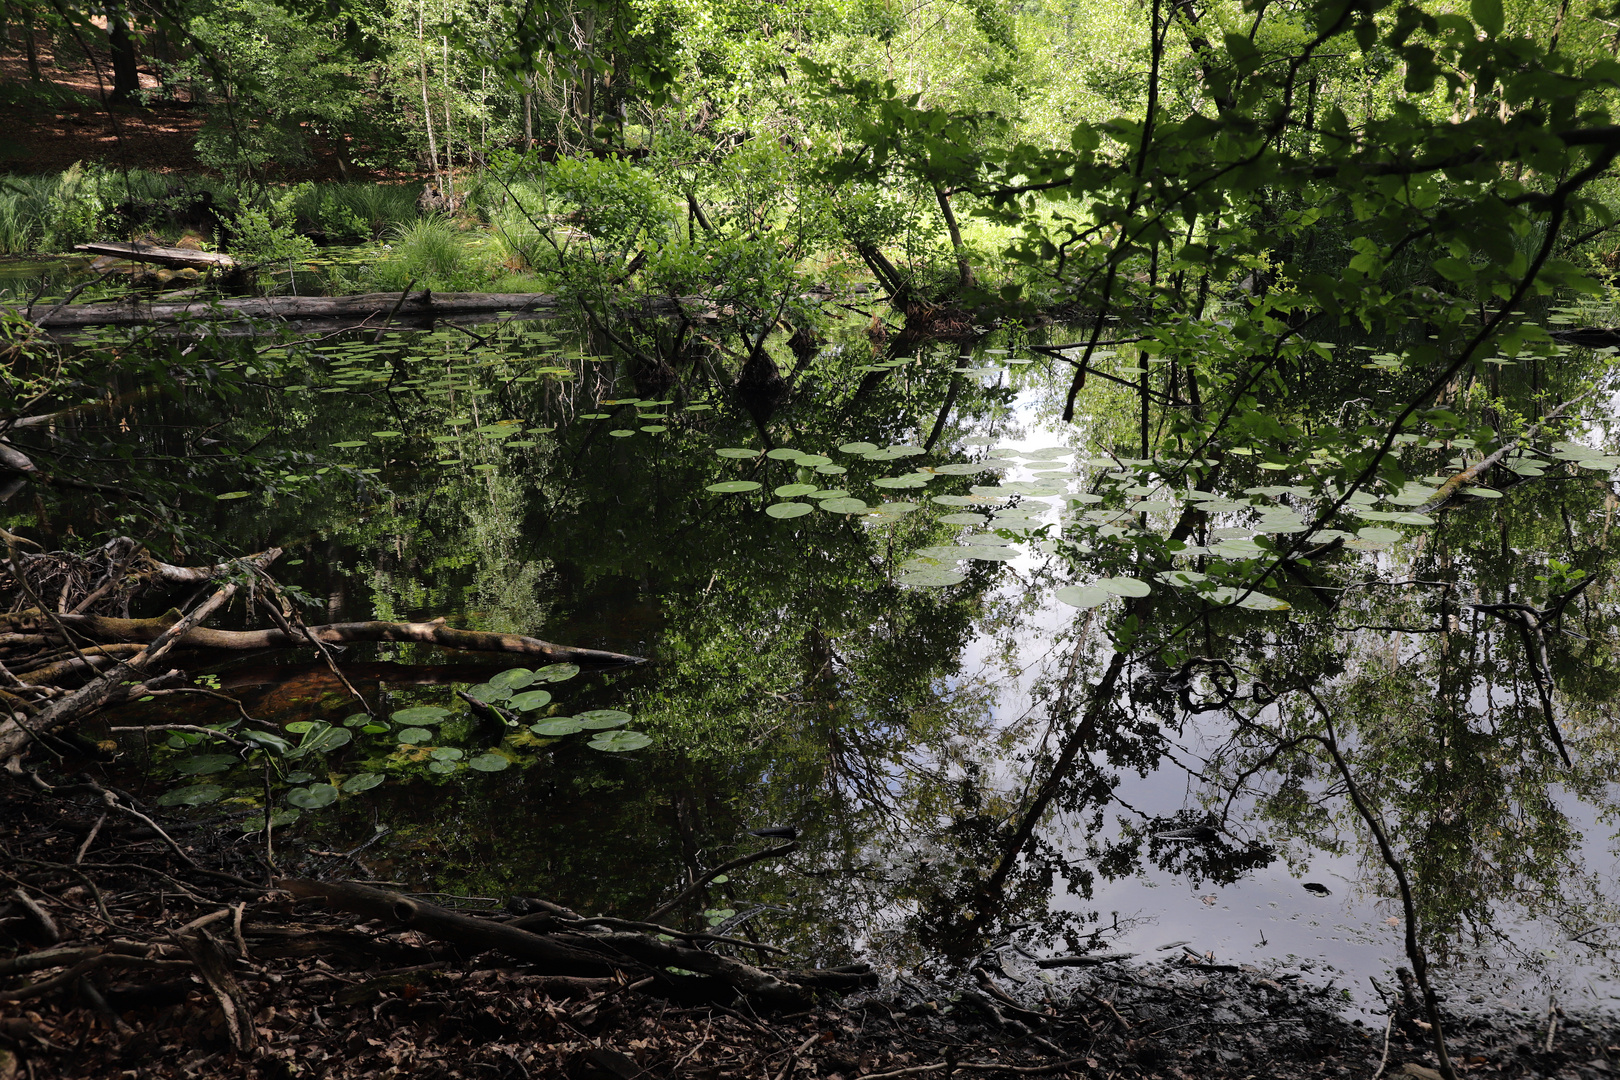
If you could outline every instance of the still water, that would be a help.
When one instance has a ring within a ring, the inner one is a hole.
[[[747,830],[791,826],[799,849],[737,870],[664,919],[755,934],[821,964],[866,958],[888,971],[938,973],[998,949],[1008,968],[1054,954],[1122,953],[1207,963],[1281,965],[1343,988],[1348,1006],[1370,1009],[1401,963],[1402,905],[1321,739],[1329,733],[1405,864],[1436,975],[1452,1003],[1620,1007],[1616,969],[1616,597],[1609,540],[1618,456],[1596,405],[1566,431],[1534,440],[1460,503],[1433,506],[1440,483],[1478,457],[1467,438],[1400,437],[1409,483],[1352,501],[1323,529],[1313,516],[1333,495],[1330,459],[1288,468],[1253,456],[1133,458],[1137,400],[1119,383],[1093,383],[1073,424],[1058,422],[1070,368],[1029,348],[1064,335],[996,335],[973,344],[876,342],[856,332],[797,357],[776,342],[773,378],[736,390],[717,349],[673,373],[646,370],[591,335],[558,324],[511,324],[234,346],[223,369],[261,374],[280,387],[220,401],[190,388],[163,398],[123,395],[58,436],[140,451],[179,478],[171,496],[203,525],[178,541],[191,560],[285,546],[278,573],[317,620],[430,619],[648,657],[643,667],[499,676],[514,665],[410,644],[351,648],[342,660],[373,718],[310,656],[254,657],[215,668],[218,685],[295,741],[338,730],[330,751],[287,758],[277,793],[285,856],[327,875],[371,874],[409,889],[497,899],[520,892],[618,916],[644,916],[715,865],[778,842]],[[201,811],[258,805],[261,774],[205,747],[160,747],[127,755],[148,795]],[[1586,578],[1548,644],[1548,671],[1509,619],[1475,605],[1547,605]],[[1202,575],[1251,565],[1296,539],[1313,548],[1309,562],[1244,594],[1218,592]],[[11,506],[8,525],[60,537],[114,531],[79,504]],[[522,701],[522,726],[487,731],[450,691]],[[226,720],[215,704],[140,706],[144,719]],[[1149,359],[1122,348],[1098,361],[1129,382]],[[1322,414],[1352,422],[1355,399],[1329,383]],[[1606,380],[1607,356],[1571,353],[1567,367]],[[1544,676],[1569,766],[1560,759],[1537,688]],[[1040,792],[1048,797],[1024,844],[1008,839]],[[1367,364],[1353,389],[1375,396],[1381,372]]]

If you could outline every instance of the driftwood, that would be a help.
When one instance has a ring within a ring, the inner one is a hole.
[[[229,271],[236,268],[238,262],[229,255],[182,248],[172,248],[148,244],[95,242],[75,245],[74,250],[88,253],[165,266]]]
[[[616,974],[681,990],[683,982],[665,969],[676,967],[705,976],[730,992],[741,994],[764,1006],[799,1009],[813,1002],[816,989],[854,989],[875,984],[875,977],[865,970],[769,971],[724,955],[657,937],[678,938],[704,937],[661,926],[650,926],[651,933],[617,929],[597,930],[600,925],[630,925],[617,920],[580,918],[550,904],[544,916],[525,918],[522,926],[465,915],[397,893],[355,883],[281,879],[275,884],[300,899],[321,898],[335,907],[405,926],[440,940],[481,951],[493,950],[536,965],[543,973],[587,977]]]
[[[316,625],[306,629],[325,645],[367,642],[415,642],[459,650],[520,655],[552,663],[641,664],[645,658],[608,651],[564,646],[521,635],[450,628],[442,618],[424,623],[377,621]],[[93,641],[119,643],[153,641],[178,620],[178,611],[147,619],[126,619],[94,615],[45,615],[36,610],[0,614],[0,626],[11,633],[59,643],[64,639],[51,633],[57,624]],[[306,646],[305,637],[279,629],[232,631],[198,627],[185,634],[180,644],[188,648],[246,651]]]

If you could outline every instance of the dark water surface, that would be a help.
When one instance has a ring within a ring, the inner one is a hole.
[[[998,948],[1007,967],[1082,950],[1288,966],[1344,987],[1348,1001],[1368,1007],[1403,959],[1395,885],[1320,748],[1297,739],[1329,709],[1348,760],[1410,872],[1436,976],[1454,1002],[1616,1006],[1616,660],[1612,406],[1598,396],[1570,439],[1543,439],[1461,506],[1425,514],[1437,483],[1469,462],[1470,446],[1407,440],[1409,488],[1353,502],[1309,571],[1219,611],[1174,573],[1251,559],[1302,530],[1327,492],[1310,472],[1232,455],[1216,490],[1190,493],[1171,462],[1134,461],[1135,397],[1094,382],[1073,426],[1057,422],[1070,369],[1001,334],[974,345],[873,343],[859,332],[800,359],[777,350],[785,386],[735,393],[718,354],[699,355],[671,386],[562,324],[513,324],[324,340],[292,395],[127,397],[76,422],[186,475],[199,490],[175,496],[208,523],[192,560],[285,546],[277,576],[307,597],[306,620],[430,619],[649,657],[651,664],[525,684],[552,695],[524,724],[618,709],[631,717],[559,737],[477,724],[452,690],[478,686],[515,663],[412,645],[354,646],[341,663],[384,720],[367,732],[346,689],[309,653],[251,657],[216,670],[218,684],[261,721],[330,723],[353,741],[279,765],[278,802],[330,781],[342,797],[283,816],[282,857],[334,876],[366,870],[406,888],[487,898],[534,894],[588,911],[642,917],[712,866],[772,843],[746,830],[791,825],[799,850],[742,869],[666,920],[756,934],[823,964],[864,957],[886,970],[942,971]],[[978,891],[1001,855],[1008,829],[1120,646],[1152,637],[1119,617],[1124,596],[1162,593],[1151,621],[1194,628],[1178,655],[1132,647],[1113,702],[994,904]],[[210,811],[262,802],[262,769],[200,757],[216,748],[130,745],[126,765],[148,795]],[[1571,768],[1549,742],[1527,643],[1510,623],[1472,604],[1543,603],[1579,579],[1593,577],[1547,642],[1554,709]],[[1189,498],[1208,510],[1190,546],[1159,566],[1143,562],[1141,536],[1167,534]],[[228,721],[220,702],[163,700],[124,711],[117,722]],[[36,511],[11,502],[6,527],[95,535],[82,506]],[[1377,363],[1356,367],[1357,387],[1321,386],[1352,423],[1356,392],[1381,393]],[[253,457],[253,484],[209,463],[224,447]],[[650,735],[642,750],[593,749],[612,730]],[[1568,364],[1601,373],[1608,357],[1571,353]],[[1129,380],[1142,360],[1124,350],[1109,363]],[[420,723],[387,717],[406,709],[447,710]]]

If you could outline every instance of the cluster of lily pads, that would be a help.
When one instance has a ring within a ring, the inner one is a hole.
[[[598,408],[611,407],[613,412],[597,411],[579,414],[578,420],[603,421],[613,419],[621,408],[632,407],[636,410],[634,417],[625,419],[636,424],[635,428],[622,427],[610,429],[607,434],[616,438],[629,438],[639,433],[658,435],[668,431],[668,425],[662,421],[670,420],[669,408],[675,404],[674,399],[646,399],[632,398],[604,399],[598,403]],[[713,410],[713,405],[705,403],[693,403],[683,407],[683,412],[703,412]]]
[[[573,715],[548,714],[553,698],[546,686],[572,679],[581,670],[574,664],[552,664],[537,669],[509,668],[466,690],[467,695],[489,706],[501,729],[499,743],[487,747],[489,718],[469,717],[467,712],[429,704],[398,708],[384,717],[361,712],[350,715],[337,724],[316,720],[290,722],[278,733],[242,727],[239,720],[217,726],[219,737],[231,739],[241,748],[237,753],[202,752],[207,736],[193,731],[172,733],[167,745],[183,754],[169,762],[177,779],[185,782],[158,797],[159,806],[200,806],[218,802],[255,804],[262,787],[259,778],[250,775],[234,793],[224,785],[225,775],[240,766],[268,759],[279,773],[287,808],[274,812],[273,825],[291,824],[304,811],[317,810],[382,784],[390,774],[449,777],[461,772],[496,773],[533,758],[528,752],[545,749],[573,735],[590,732],[585,747],[617,754],[646,748],[653,740],[645,733],[624,729],[633,717],[622,710],[596,709]],[[369,769],[345,775],[335,772],[325,758],[356,741],[357,736],[370,740]],[[249,818],[245,828],[263,828],[263,817]],[[484,742],[482,751],[457,743]]]

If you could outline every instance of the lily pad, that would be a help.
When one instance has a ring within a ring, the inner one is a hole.
[[[914,473],[900,476],[893,476],[876,478],[872,482],[874,487],[889,489],[902,489],[921,488],[927,484],[929,477]]]
[[[1100,588],[1089,586],[1068,585],[1056,590],[1055,597],[1062,602],[1084,610],[1095,607],[1110,599],[1113,594]]]
[[[607,752],[627,752],[642,749],[652,744],[652,738],[644,733],[624,730],[618,731],[602,732],[591,738],[587,745],[594,749]]]
[[[206,754],[189,757],[175,764],[175,770],[182,775],[209,775],[227,770],[240,761],[235,755],[225,754]]]
[[[540,708],[552,702],[552,695],[546,690],[530,690],[515,695],[506,703],[508,707],[520,711],[525,712]]]
[[[820,508],[831,513],[842,514],[850,514],[863,513],[868,510],[868,505],[862,500],[854,498],[836,498],[823,500],[819,504]]]
[[[489,683],[473,685],[467,691],[468,695],[482,702],[491,703],[503,701],[511,696],[513,691],[507,688],[495,686]]]
[[[285,798],[289,805],[304,810],[320,809],[330,805],[337,800],[339,793],[338,788],[328,783],[318,783],[303,787],[294,788],[288,791]]]
[[[875,513],[891,517],[898,517],[911,513],[920,508],[919,504],[907,501],[888,501],[873,507]]]
[[[603,709],[594,710],[579,714],[576,718],[584,730],[604,730],[621,727],[632,719],[631,714],[620,710]]]
[[[584,728],[581,721],[573,717],[556,717],[530,725],[529,730],[536,735],[547,737],[561,737],[578,733]]]
[[[581,670],[578,665],[570,663],[559,663],[544,666],[535,670],[536,680],[555,683],[568,680],[578,675]]]
[[[765,512],[768,516],[779,519],[789,519],[803,516],[811,512],[812,506],[807,503],[787,501],[772,504],[766,507]]]
[[[1403,534],[1396,530],[1374,527],[1359,529],[1356,538],[1366,541],[1378,543],[1395,541],[1401,539]]]
[[[773,494],[777,497],[783,499],[789,499],[812,494],[818,490],[817,485],[795,483],[780,486],[774,489]]]
[[[937,521],[947,524],[969,526],[983,525],[988,520],[983,514],[965,513],[955,513],[941,516]]]
[[[1147,596],[1152,590],[1147,583],[1135,578],[1116,577],[1100,578],[1095,583],[1096,587],[1121,596],[1138,598]]]
[[[347,779],[341,786],[342,792],[346,794],[355,794],[369,790],[378,786],[386,779],[382,774],[372,773],[360,773]]]
[[[842,453],[854,455],[870,453],[878,450],[877,445],[867,442],[852,442],[838,446],[838,450]]]
[[[416,726],[437,724],[450,715],[449,710],[438,707],[429,706],[401,709],[392,713],[391,718],[394,722],[402,724]]]
[[[737,481],[728,481],[706,486],[707,491],[715,493],[738,493],[751,492],[763,488],[760,482],[739,480]]]
[[[511,761],[504,755],[491,752],[486,752],[470,759],[467,763],[470,768],[477,771],[490,773],[502,771],[510,767]]]
[[[896,575],[894,579],[897,583],[920,587],[944,587],[959,584],[965,580],[965,575],[957,571],[940,568],[916,568]]]
[[[723,458],[740,460],[757,458],[761,451],[745,448],[722,448],[715,451],[717,455]]]
[[[775,460],[797,460],[801,455],[801,451],[789,448],[776,448],[766,452],[766,457]]]
[[[501,689],[518,690],[530,685],[535,681],[535,673],[530,669],[520,667],[506,670],[496,674],[487,681],[490,686]]]
[[[418,727],[410,727],[399,732],[396,737],[401,744],[418,745],[427,743],[432,739],[433,735],[431,731]]]
[[[175,789],[165,793],[155,801],[161,806],[196,806],[215,802],[224,795],[225,789],[219,785],[209,784],[201,784]]]

